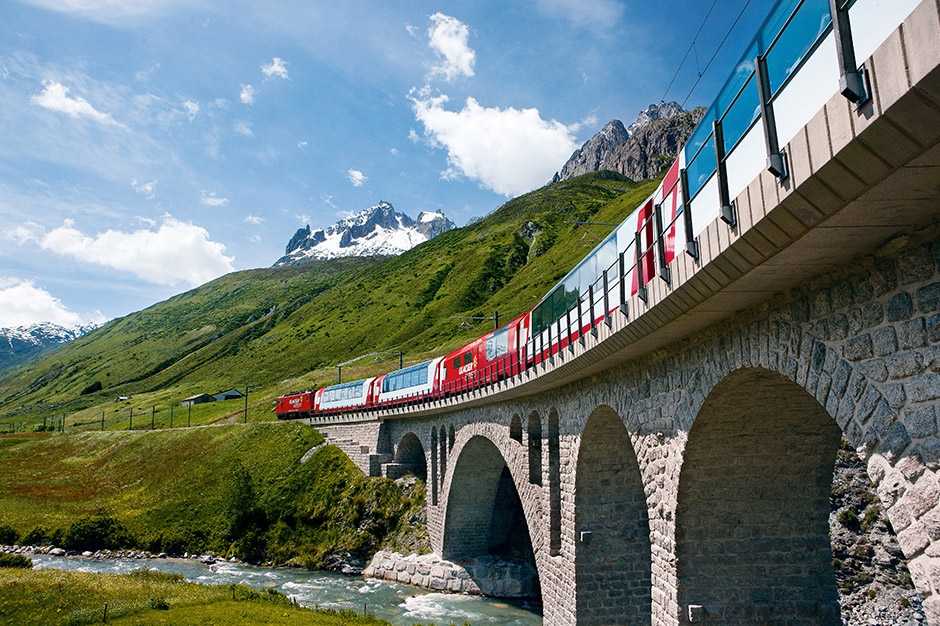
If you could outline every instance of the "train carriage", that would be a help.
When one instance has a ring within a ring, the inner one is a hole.
[[[441,394],[448,395],[495,382],[520,371],[520,353],[528,340],[530,315],[526,313],[504,326],[445,356],[440,365]]]
[[[439,371],[439,365],[442,359],[439,358],[422,363],[388,373],[381,377],[376,400],[376,406],[394,405],[400,403],[421,400],[436,397],[440,382]]]
[[[326,413],[350,409],[371,407],[375,404],[379,386],[382,377],[375,377],[343,383],[319,389],[316,393],[314,407],[315,413]]]

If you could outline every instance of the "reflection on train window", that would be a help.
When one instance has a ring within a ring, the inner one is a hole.
[[[486,360],[491,361],[507,353],[508,351],[508,328],[497,332],[486,341]]]
[[[335,386],[325,389],[322,398],[322,402],[332,402],[336,401],[360,398],[363,392],[364,381],[356,381],[354,382]]]
[[[401,370],[388,374],[383,381],[382,388],[382,392],[389,392],[407,388],[419,386],[427,384],[428,378],[428,363],[422,364]]]

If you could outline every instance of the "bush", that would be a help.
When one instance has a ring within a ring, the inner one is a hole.
[[[103,386],[99,380],[97,380],[92,383],[84,388],[80,393],[81,396],[88,395],[102,390]]]
[[[20,554],[12,554],[0,553],[0,567],[9,568],[19,568],[30,569],[34,566],[32,560]]]
[[[45,546],[54,545],[60,545],[62,542],[62,534],[61,530],[50,531],[43,527],[36,527],[27,532],[20,540],[20,545],[41,545]]]
[[[859,530],[860,525],[858,516],[854,510],[848,508],[843,510],[838,514],[837,519],[843,526],[851,530]]]
[[[11,545],[17,543],[18,533],[10,526],[6,524],[0,523],[0,545]]]
[[[84,517],[73,523],[66,532],[63,541],[63,547],[70,550],[86,551],[95,551],[103,549],[115,549],[129,547],[134,543],[126,528],[117,520],[111,517],[100,517],[96,518]]]
[[[150,608],[154,610],[169,610],[170,607],[168,602],[162,597],[157,597],[155,598],[150,598],[149,603]]]

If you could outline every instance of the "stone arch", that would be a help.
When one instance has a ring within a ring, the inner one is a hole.
[[[529,414],[526,433],[527,441],[529,476],[529,482],[536,485],[542,485],[542,428],[541,419],[536,411],[534,411]]]
[[[427,463],[423,446],[419,438],[413,432],[408,432],[403,436],[395,450],[394,462],[401,467],[403,474],[410,472],[414,474],[419,480],[427,481]]]
[[[676,565],[679,623],[701,622],[734,626],[775,621],[804,625],[841,625],[829,536],[829,496],[841,431],[821,404],[803,388],[779,373],[760,368],[744,368],[727,375],[711,389],[701,406],[689,432],[679,480],[676,514]]]
[[[511,419],[510,423],[509,434],[509,438],[521,444],[523,440],[522,435],[522,425],[521,418],[518,414],[514,414]]]
[[[575,500],[575,567],[576,605],[579,624],[649,624],[652,604],[651,583],[651,548],[648,509],[638,461],[629,435],[619,415],[610,407],[600,406],[592,412],[582,433],[577,462],[577,486]]]
[[[441,553],[444,558],[474,557],[505,551],[508,541],[514,539],[521,543],[517,547],[530,552],[533,568],[535,564],[527,512],[525,511],[508,463],[494,442],[482,435],[472,435],[462,447],[458,444],[447,493],[447,506]]]

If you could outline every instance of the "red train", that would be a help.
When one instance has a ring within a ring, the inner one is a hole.
[[[638,294],[653,277],[657,263],[663,268],[673,259],[676,237],[684,237],[679,170],[682,160],[681,154],[657,190],[633,212],[532,309],[505,325],[445,356],[372,378],[345,383],[279,397],[275,410],[278,418],[284,419],[412,404],[457,395],[516,375],[567,347],[625,304],[628,296]]]

